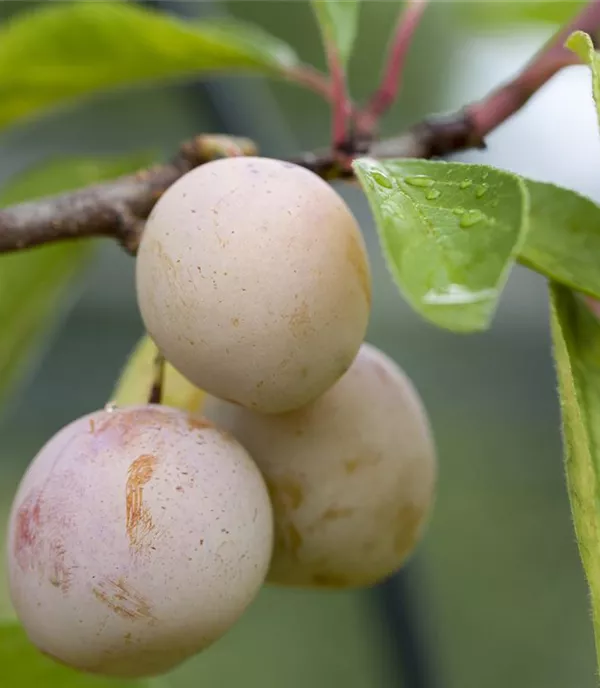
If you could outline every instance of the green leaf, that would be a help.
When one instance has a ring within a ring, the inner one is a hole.
[[[45,656],[31,643],[22,627],[15,623],[0,623],[0,661],[2,681],[2,685],[10,688],[19,686],[39,686],[45,688],[150,688],[150,682],[141,680],[125,679],[108,679],[87,674],[73,670]]]
[[[563,25],[585,4],[585,0],[494,0],[490,2],[462,2],[454,3],[455,8],[466,21],[472,24],[488,26],[539,23],[546,23],[556,25]]]
[[[600,324],[580,298],[563,286],[551,285],[551,324],[561,406],[567,483],[575,530],[582,562],[590,588],[596,643],[597,654],[600,661],[600,460]]]
[[[357,33],[359,11],[360,7],[359,0],[311,0],[311,4],[319,25],[324,41],[328,44],[335,46],[341,61],[344,64],[349,60]]]
[[[20,14],[0,30],[0,127],[5,127],[21,119],[100,91],[142,82],[191,78],[200,72],[247,71],[281,75],[297,64],[296,54],[288,46],[256,27],[232,21],[185,22],[126,2],[78,2],[74,3],[46,3],[38,9]]]
[[[528,199],[525,185],[517,176],[487,166],[420,160],[393,160],[377,161],[367,157],[354,162],[355,170],[369,201],[377,226],[382,249],[393,277],[409,302],[421,315],[436,325],[460,332],[482,331],[488,327],[494,313],[497,301],[526,235]]]
[[[576,31],[570,35],[565,44],[571,50],[578,55],[583,62],[590,65],[592,73],[592,87],[594,100],[598,117],[599,127],[600,125],[600,55],[595,49],[591,38],[588,34],[581,31]]]
[[[520,262],[556,281],[590,295],[600,298],[600,267],[598,261],[600,254],[600,207],[590,200],[573,191],[556,186],[552,184],[526,180],[530,201],[529,231],[519,256]]]
[[[50,327],[65,314],[65,307],[72,303],[77,291],[73,289],[73,279],[80,274],[91,255],[93,245],[88,239],[80,242],[66,242],[0,256],[0,322],[3,326],[0,341],[0,401],[6,395],[27,369],[33,354],[39,352]],[[84,159],[56,161],[22,175],[6,187],[0,195],[0,205],[13,204],[33,197],[71,189],[93,182],[109,179],[134,170],[150,162],[150,156],[138,156],[133,158],[114,160],[94,160]]]

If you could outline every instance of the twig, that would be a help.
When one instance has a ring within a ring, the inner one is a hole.
[[[351,106],[347,88],[346,70],[341,61],[337,47],[330,42],[326,42],[327,59],[331,78],[332,133],[332,143],[334,155],[345,154],[348,140],[348,127],[351,110]]]
[[[209,160],[222,156],[256,154],[254,144],[248,140],[214,136],[199,136],[183,145],[173,161],[103,184],[94,185],[77,191],[13,206],[0,211],[0,252],[9,252],[60,240],[99,236],[111,237],[120,241],[131,254],[136,252],[144,221],[161,194],[183,174]],[[470,148],[485,146],[484,137],[522,107],[534,92],[542,86],[561,68],[577,61],[576,56],[563,47],[564,40],[573,31],[578,29],[591,34],[600,26],[600,0],[594,0],[537,55],[514,80],[502,86],[483,99],[449,116],[425,120],[397,137],[372,143],[357,139],[349,158],[366,154],[379,158],[424,158],[439,157]],[[326,150],[301,155],[291,160],[328,180],[352,177],[352,173],[338,151]],[[336,134],[341,131],[341,116],[338,112],[340,121],[336,123]]]
[[[144,221],[161,194],[187,171],[209,160],[227,155],[247,155],[257,152],[253,143],[246,139],[209,135],[197,137],[183,144],[177,156],[169,163],[155,167],[105,183],[93,185],[79,190],[16,205],[0,211],[0,252],[19,250],[58,240],[102,236],[116,238],[131,254],[136,252]]]
[[[148,399],[148,404],[161,404],[163,399],[165,374],[166,360],[162,353],[157,352],[154,359],[153,383],[149,392]]]
[[[565,41],[572,32],[579,30],[589,33],[596,45],[595,34],[600,25],[600,0],[593,0],[547,43],[526,66],[524,70],[513,80],[497,89],[483,100],[469,106],[466,110],[467,116],[471,123],[473,131],[480,140],[525,105],[532,95],[538,91],[552,77],[563,68],[580,62],[577,55],[564,46]]]
[[[394,35],[391,43],[381,84],[363,110],[359,111],[355,119],[358,134],[367,138],[371,137],[381,117],[395,100],[400,90],[402,74],[411,43],[429,0],[408,0],[398,19]]]

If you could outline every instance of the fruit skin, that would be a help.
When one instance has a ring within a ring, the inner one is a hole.
[[[136,260],[137,301],[147,330],[169,362],[194,384],[209,393],[266,413],[281,412],[298,408],[319,396],[347,370],[359,349],[367,328],[371,298],[371,276],[363,238],[351,211],[330,185],[308,170],[287,162],[255,157],[239,157],[214,161],[190,171],[171,186],[157,203],[148,219]]]
[[[426,415],[417,392],[407,377],[393,361],[374,347],[364,344],[351,368],[338,383],[316,401],[302,409],[278,416],[262,415],[208,396],[205,400],[203,414],[231,432],[248,449],[264,476],[270,491],[275,517],[275,549],[267,581],[280,584],[323,587],[359,587],[377,583],[400,567],[413,550],[421,535],[433,502],[437,472],[436,454]]]
[[[10,595],[17,614],[32,642],[42,651],[60,662],[84,671],[118,677],[138,677],[163,673],[215,641],[231,627],[255,596],[264,581],[272,549],[272,511],[263,479],[247,453],[233,438],[201,419],[194,419],[184,412],[157,405],[91,413],[63,428],[40,451],[23,478],[11,509],[7,547]]]

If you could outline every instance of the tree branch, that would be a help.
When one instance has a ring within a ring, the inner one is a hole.
[[[60,240],[102,236],[117,239],[132,255],[136,252],[144,223],[154,205],[163,192],[181,176],[195,167],[218,157],[257,154],[254,144],[248,140],[206,134],[183,144],[177,156],[170,162],[107,183],[94,185],[73,192],[16,205],[0,211],[0,252],[10,252]],[[486,97],[449,116],[430,119],[417,124],[398,137],[374,142],[357,138],[348,157],[367,155],[379,158],[425,158],[440,157],[469,148],[484,147],[484,137],[522,107],[535,92],[563,67],[578,62],[576,57],[562,45],[571,32],[578,29],[593,34],[600,25],[600,0],[594,0],[537,55],[513,80],[493,91]],[[306,153],[291,160],[328,180],[349,178],[353,175],[345,160],[340,159],[339,151],[329,149],[321,152]]]
[[[116,238],[131,254],[136,252],[144,221],[161,194],[181,176],[200,164],[219,157],[257,153],[254,143],[248,140],[221,136],[207,135],[198,137],[183,144],[177,156],[170,162],[104,183],[92,185],[82,189],[16,205],[0,211],[0,252],[15,251],[59,240],[102,236]]]
[[[357,130],[361,135],[367,137],[372,136],[379,120],[395,100],[400,90],[402,74],[412,39],[421,21],[429,0],[407,0],[405,6],[398,19],[394,35],[391,43],[381,84],[363,110],[356,114],[355,119]]]

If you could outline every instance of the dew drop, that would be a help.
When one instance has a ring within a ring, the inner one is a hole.
[[[404,180],[408,185],[416,187],[430,187],[434,185],[434,180],[429,177],[425,175],[415,175],[417,176],[406,177]]]
[[[434,200],[438,199],[441,195],[440,191],[436,189],[430,189],[426,194],[426,199],[429,200]]]
[[[372,177],[378,185],[389,189],[393,188],[393,181],[386,175],[378,171],[372,171],[371,174]]]
[[[466,211],[465,210],[464,208],[460,207],[455,207],[452,212],[456,215],[459,216],[464,215]]]
[[[469,188],[472,184],[473,183],[472,180],[467,179],[462,181],[461,181],[459,185],[459,188],[464,189]]]
[[[460,224],[461,228],[466,228],[471,227],[481,221],[484,217],[484,215],[481,211],[474,209],[467,212],[461,217]]]
[[[486,193],[488,189],[488,185],[486,184],[482,184],[476,187],[475,194],[476,198],[480,198],[484,196]]]

